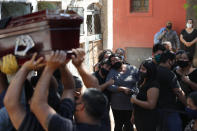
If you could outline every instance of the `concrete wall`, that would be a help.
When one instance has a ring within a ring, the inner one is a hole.
[[[139,47],[141,48],[135,47],[127,47],[126,50],[126,60],[132,65],[134,65],[139,68],[139,67],[143,60],[144,61],[146,59],[150,58],[152,55],[152,48],[145,48]]]

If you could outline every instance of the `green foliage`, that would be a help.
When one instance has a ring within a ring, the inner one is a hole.
[[[193,12],[195,12],[195,16],[197,19],[197,4],[194,2],[191,3],[190,1],[189,3],[185,3],[184,5],[184,9],[187,10],[188,9]]]
[[[196,12],[197,9],[197,5],[194,5],[193,8]]]
[[[195,5],[194,4],[193,9],[195,11],[195,15],[197,18],[197,5]]]
[[[184,9],[187,9],[189,6],[189,4],[185,3],[184,5]]]
[[[48,9],[49,10],[53,10],[57,9],[57,6],[55,4],[47,2],[39,2],[38,5],[38,10],[44,10]]]
[[[13,17],[21,16],[27,14],[31,13],[31,5],[29,4],[24,3],[20,2],[2,2],[1,9],[1,18],[5,18],[10,16]]]

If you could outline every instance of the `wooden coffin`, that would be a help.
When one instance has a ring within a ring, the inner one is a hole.
[[[1,29],[0,32],[0,57],[1,57],[9,53],[15,54],[18,58],[21,57],[27,57],[34,52],[39,52],[40,54],[46,52],[53,50],[70,50],[73,48],[78,48],[79,46],[80,24],[81,24],[83,20],[84,19],[75,13],[63,13],[52,11],[48,11],[44,10],[46,11],[42,11],[22,16],[14,18],[12,18],[5,29]]]

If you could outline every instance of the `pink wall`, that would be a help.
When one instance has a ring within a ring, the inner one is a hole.
[[[152,47],[153,45],[153,40],[154,34],[160,30],[160,28],[165,27],[165,25],[168,20],[172,21],[173,25],[173,29],[177,31],[178,35],[185,26],[186,12],[184,8],[183,7],[186,2],[186,0],[149,0],[149,12],[147,13],[130,13],[130,1],[132,0],[114,0],[113,25],[114,29],[113,36],[114,41],[114,45],[113,49],[119,48],[134,47]]]

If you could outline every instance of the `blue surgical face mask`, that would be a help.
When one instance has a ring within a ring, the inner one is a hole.
[[[192,119],[197,119],[197,110],[193,110],[189,108],[186,107],[185,110],[188,116]]]

